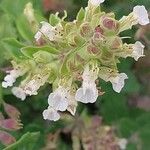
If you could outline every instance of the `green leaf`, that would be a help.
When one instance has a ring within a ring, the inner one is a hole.
[[[34,132],[32,133],[28,132],[22,136],[18,141],[4,149],[5,150],[34,150],[34,148],[36,145],[36,143],[40,135],[40,133],[38,132]]]
[[[20,3],[20,0],[10,1],[12,0],[2,0],[0,4],[1,9],[5,12],[15,18],[13,19],[16,19],[16,16],[20,15],[21,12],[22,14],[25,4],[30,0],[22,0]]]
[[[124,118],[120,120],[119,123],[119,130],[121,134],[121,136],[126,137],[124,138],[129,138],[132,134],[136,132],[138,128],[137,122],[135,121],[132,120],[134,119]]]
[[[16,20],[16,24],[18,31],[20,34],[22,38],[30,42],[31,43],[34,37],[34,34],[36,33],[33,33],[29,24],[25,16],[24,15],[20,15]]]
[[[31,58],[33,58],[33,54],[38,53],[36,52],[43,51],[48,52],[52,54],[58,54],[58,50],[51,46],[45,46],[37,47],[29,46],[27,47],[23,47],[21,50],[22,54],[23,54],[28,57]]]
[[[144,128],[141,130],[140,131],[139,136],[142,142],[142,150],[149,150],[150,146],[150,129],[149,131],[150,127],[150,124],[142,127]]]
[[[0,17],[0,21],[1,19],[0,24],[0,39],[10,37],[15,37],[16,38],[17,37],[16,30],[13,24],[13,19],[7,14],[1,14]]]
[[[101,87],[105,93],[104,95],[100,97],[100,101],[97,101],[96,104],[98,108],[99,114],[103,116],[104,120],[108,123],[111,123],[116,121],[123,117],[128,117],[129,115],[129,111],[127,105],[126,97],[113,91],[112,86],[112,85],[103,81],[101,81],[100,84]]]
[[[85,10],[82,8],[81,8],[78,13],[76,19],[78,21],[83,21],[83,20],[85,16]]]
[[[25,45],[16,40],[17,39],[11,38],[5,38],[7,39],[3,39],[2,42],[2,43],[4,47],[12,56],[13,57],[17,59],[22,59],[23,57],[22,53],[21,53],[20,49],[25,46]]]
[[[130,142],[127,146],[126,150],[137,150],[137,148],[136,144],[131,143]]]

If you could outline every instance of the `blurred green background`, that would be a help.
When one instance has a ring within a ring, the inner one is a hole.
[[[27,133],[18,144],[19,146],[10,147],[10,150],[51,150],[55,149],[60,150],[69,150],[73,149],[72,131],[69,130],[70,125],[75,123],[81,114],[81,118],[86,122],[85,118],[89,118],[95,115],[101,116],[103,121],[103,125],[108,125],[115,128],[115,133],[117,137],[124,138],[128,140],[127,150],[150,150],[150,61],[149,57],[150,53],[150,25],[145,27],[137,26],[128,31],[123,32],[121,35],[133,37],[130,39],[124,41],[128,43],[134,43],[136,39],[142,41],[146,46],[145,53],[146,57],[142,58],[136,63],[131,59],[123,59],[119,66],[120,70],[126,73],[129,77],[124,88],[120,94],[115,93],[112,89],[111,85],[101,82],[100,84],[105,93],[104,95],[100,97],[95,104],[79,105],[76,117],[74,118],[66,114],[63,119],[57,122],[46,122],[42,117],[42,112],[47,106],[47,98],[51,88],[49,85],[42,88],[37,96],[31,97],[23,102],[19,100],[11,94],[10,89],[6,90],[1,88],[0,93],[4,101],[18,108],[21,113],[21,120],[23,124],[23,128],[16,132],[12,132],[18,141],[22,135]],[[46,19],[49,19],[49,14],[54,13],[58,11],[63,13],[64,8],[68,13],[68,20],[73,20],[81,7],[86,7],[88,0],[17,0],[0,0],[0,77],[1,83],[5,75],[3,69],[10,66],[10,49],[16,47],[4,44],[3,39],[12,37],[24,43],[29,44],[33,44],[33,34],[29,32],[30,30],[23,15],[23,11],[26,3],[31,1],[35,10],[36,17],[39,22]],[[150,0],[107,0],[102,5],[102,10],[109,12],[113,11],[116,15],[117,20],[124,15],[128,15],[132,10],[135,5],[144,5],[150,11]],[[51,139],[47,140],[51,133],[55,137],[59,136],[56,141]],[[0,150],[5,147],[0,143]],[[68,129],[69,131],[65,133],[64,129]],[[0,106],[2,111],[3,111],[2,106]]]

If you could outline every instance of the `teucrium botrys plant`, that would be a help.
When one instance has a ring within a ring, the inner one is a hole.
[[[133,28],[131,26],[138,24],[145,25],[149,23],[148,15],[144,6],[138,6],[134,7],[133,12],[128,15],[130,16],[125,16],[119,20],[115,20],[115,14],[102,12],[99,5],[105,0],[89,0],[88,5],[85,9],[81,8],[75,20],[71,22],[64,21],[66,17],[66,11],[63,18],[58,18],[58,13],[50,16],[49,23],[44,21],[41,22],[39,29],[35,35],[36,46],[32,47],[26,47],[21,49],[22,54],[24,54],[23,59],[18,59],[13,62],[13,70],[9,71],[2,84],[4,88],[13,86],[18,77],[23,76],[23,80],[20,85],[12,88],[12,93],[21,100],[25,100],[27,96],[37,95],[40,87],[47,83],[53,84],[53,91],[48,98],[48,108],[43,113],[44,120],[45,119],[57,121],[60,117],[59,112],[63,112],[67,110],[73,115],[75,114],[78,101],[84,103],[94,103],[97,99],[99,95],[99,88],[96,81],[102,79],[107,82],[111,82],[113,90],[119,93],[124,86],[125,81],[129,77],[124,73],[120,73],[117,67],[117,63],[119,63],[119,58],[133,57],[136,61],[143,56],[144,46],[141,42],[138,41],[134,44],[123,43],[122,39],[119,35],[120,32]],[[26,8],[24,12],[30,24],[33,19],[36,23],[31,5],[27,5],[28,9]],[[81,81],[81,86],[79,86],[77,81]]]

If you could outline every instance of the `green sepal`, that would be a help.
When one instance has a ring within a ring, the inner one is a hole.
[[[81,8],[78,13],[76,19],[76,20],[81,22],[82,21],[84,20],[85,16],[85,10],[82,8]]]
[[[58,16],[59,13],[55,13],[57,14],[52,14],[50,15],[49,22],[52,26],[56,26],[61,20]]]

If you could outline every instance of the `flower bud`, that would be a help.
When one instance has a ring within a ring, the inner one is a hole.
[[[101,21],[102,25],[105,30],[105,33],[107,34],[110,33],[108,34],[112,33],[113,33],[113,34],[118,32],[119,30],[119,23],[114,19],[110,17],[108,17],[104,16],[106,17],[101,17]]]
[[[19,117],[20,116],[20,112],[17,110],[18,109],[13,106],[9,104],[5,103],[4,104],[4,109],[7,114],[10,118],[14,118],[14,119]]]
[[[15,142],[16,141],[15,138],[8,133],[4,131],[1,131],[0,129],[0,141],[2,144],[6,146],[11,144]]]
[[[100,33],[99,32],[95,32],[91,41],[93,45],[97,46],[101,46],[104,40],[105,40],[104,36]]]
[[[87,51],[91,54],[98,54],[99,53],[99,49],[93,45],[89,45],[87,48]]]
[[[93,32],[92,28],[89,23],[83,23],[81,26],[80,32],[81,36],[86,38],[91,37],[92,37],[93,33]]]
[[[0,120],[0,127],[7,130],[16,130],[20,129],[22,124],[20,124],[17,120],[13,119],[7,119],[3,120]]]
[[[103,36],[104,31],[103,30],[100,26],[99,24],[95,29],[95,32],[98,33],[102,34]]]
[[[115,37],[111,44],[111,49],[117,49],[121,47],[122,45],[122,40],[120,38],[116,37],[116,39]]]

